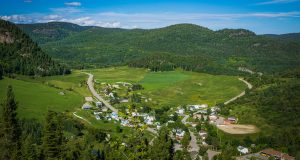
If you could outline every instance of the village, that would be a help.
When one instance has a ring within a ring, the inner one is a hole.
[[[221,151],[215,150],[213,145],[208,142],[209,133],[205,125],[211,125],[216,127],[217,129],[230,134],[249,134],[257,132],[255,126],[238,124],[238,118],[233,116],[225,117],[219,114],[221,108],[217,106],[209,106],[206,104],[194,104],[178,106],[170,109],[166,111],[167,115],[167,118],[163,120],[154,112],[150,110],[147,112],[143,112],[143,107],[130,107],[131,103],[151,102],[153,98],[148,98],[138,93],[132,93],[132,91],[136,91],[144,89],[141,85],[124,82],[117,82],[113,84],[93,82],[97,85],[98,92],[111,104],[123,104],[129,106],[129,107],[117,110],[118,112],[111,111],[104,103],[96,98],[90,97],[85,97],[85,102],[82,107],[82,110],[88,111],[97,120],[110,121],[119,124],[124,127],[137,128],[144,130],[146,129],[156,135],[163,126],[170,128],[171,132],[170,134],[175,143],[174,146],[175,150],[183,150],[183,148],[187,148],[190,153],[192,158],[194,159],[198,157],[202,158],[203,155],[199,155],[199,151],[200,147],[210,148],[205,152],[207,152],[209,160],[213,159],[213,157],[221,153]],[[238,160],[245,160],[253,158],[265,160],[269,159],[269,157],[273,157],[276,159],[293,160],[295,158],[269,148],[258,152],[252,153],[250,148],[240,145],[236,149],[240,156],[235,158]],[[187,135],[189,142],[183,142]]]

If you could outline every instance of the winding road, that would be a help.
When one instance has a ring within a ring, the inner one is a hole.
[[[224,101],[224,105],[226,105],[232,102],[241,97],[245,95],[245,91],[243,91],[243,92],[229,100],[225,102]],[[243,82],[247,85],[248,89],[252,89],[253,85],[252,87],[252,84],[251,84],[242,78],[239,78],[239,80]]]

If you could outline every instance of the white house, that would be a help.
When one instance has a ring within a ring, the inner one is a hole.
[[[185,110],[181,108],[177,110],[176,113],[180,114],[180,115],[184,114]]]
[[[121,120],[121,125],[124,126],[128,126],[129,122],[128,120]]]
[[[100,108],[103,106],[103,103],[98,101],[97,103],[96,101],[96,106]]]
[[[179,128],[180,129],[175,129],[175,128],[171,131],[174,133],[175,133],[177,139],[182,139],[185,133],[185,131]]]
[[[238,146],[237,149],[241,154],[248,154],[249,152],[248,148],[242,146]]]
[[[109,97],[114,98],[114,95],[111,91],[108,95]]]
[[[99,115],[95,115],[96,120],[100,120],[101,119]]]
[[[111,118],[117,120],[119,120],[118,114],[114,112],[111,113]]]
[[[145,117],[144,118],[144,122],[149,125],[153,125],[153,120],[154,122],[155,118],[154,116],[147,116]]]

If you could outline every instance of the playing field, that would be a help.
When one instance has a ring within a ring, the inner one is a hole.
[[[256,126],[252,125],[246,125],[236,124],[232,124],[230,125],[218,125],[217,127],[221,130],[227,133],[232,134],[252,134],[258,132],[258,130]]]
[[[140,69],[125,67],[114,67],[110,68],[98,69],[93,70],[89,70],[86,72],[91,72],[95,77],[96,81],[101,82],[111,83],[118,82],[123,82],[138,83],[142,85],[145,89],[141,91],[138,91],[148,98],[151,98],[154,104],[163,105],[169,105],[196,104],[201,104],[205,103],[210,105],[214,105],[218,103],[224,102],[241,93],[246,87],[244,83],[238,80],[238,77],[233,76],[213,75],[201,73],[190,72],[179,70],[167,72],[151,72],[146,69]]]
[[[67,111],[71,111],[77,108],[80,108],[84,101],[84,96],[89,95],[89,91],[87,90],[86,86],[84,86],[87,75],[76,72],[72,74],[67,76],[38,77],[40,78],[31,79],[25,76],[19,76],[15,79],[7,78],[0,80],[0,97],[1,101],[5,98],[6,94],[6,89],[8,85],[12,85],[18,105],[18,116],[21,118],[34,118],[40,121],[44,121],[45,115],[48,110],[61,111],[59,112]],[[83,86],[81,83],[82,80]]]

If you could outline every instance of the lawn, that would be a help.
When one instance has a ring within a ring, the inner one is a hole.
[[[61,112],[66,111],[72,111],[76,109],[81,107],[84,102],[84,96],[90,95],[88,90],[85,84],[86,75],[75,71],[73,74],[65,76],[39,77],[34,79],[24,76],[17,76],[16,79],[5,78],[2,80],[0,80],[0,99],[3,100],[6,95],[6,89],[8,85],[12,85],[17,100],[19,105],[18,110],[18,115],[22,118],[34,118],[40,121],[44,121],[45,115],[48,110],[52,110]],[[64,92],[64,95],[61,95],[60,92]],[[79,83],[83,80],[83,84]]]
[[[224,102],[228,100],[242,92],[246,87],[244,83],[238,80],[238,77],[233,76],[213,75],[208,74],[191,72],[179,70],[166,72],[151,72],[146,69],[140,69],[125,67],[114,67],[112,68],[106,68],[93,70],[89,70],[86,72],[90,72],[94,75],[97,82],[105,82],[109,83],[120,82],[120,81],[124,82],[137,83],[141,84],[145,89],[141,91],[138,91],[148,98],[151,98],[153,103],[157,104],[157,106],[162,105],[176,105],[174,106],[185,104],[200,104],[205,103],[209,105],[214,105],[218,103]]]

